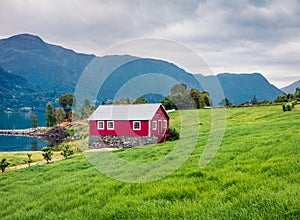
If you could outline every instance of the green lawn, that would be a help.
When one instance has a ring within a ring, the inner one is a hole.
[[[20,170],[11,171],[0,174],[0,219],[295,219],[300,218],[300,113],[299,107],[290,112],[283,112],[280,105],[269,107],[243,108],[227,109],[226,129],[221,147],[210,163],[205,168],[199,168],[199,161],[209,135],[210,125],[210,110],[200,110],[200,134],[194,151],[187,161],[178,169],[169,176],[163,179],[147,183],[127,183],[110,178],[102,174],[90,164],[84,155],[77,156],[72,158],[45,165],[35,166]],[[159,145],[142,147],[114,152],[118,157],[130,162],[143,163],[159,160],[176,148],[177,142],[168,142]],[[173,127],[181,129],[179,112],[171,113]],[[198,124],[191,119],[190,123],[191,129]]]

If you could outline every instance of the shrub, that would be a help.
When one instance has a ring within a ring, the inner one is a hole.
[[[69,145],[65,145],[67,146],[63,146],[63,151],[61,152],[61,156],[62,154],[65,159],[66,159],[70,156],[74,154],[74,151],[71,149],[70,149]]]
[[[42,151],[45,153],[42,153],[42,154],[44,158],[47,162],[48,164],[52,159],[52,154],[53,156],[52,149],[52,148],[47,146],[47,147],[42,148]]]
[[[169,136],[168,140],[171,141],[178,140],[179,139],[179,135],[178,130],[177,132],[175,128],[172,129],[171,127],[168,131],[169,132]]]
[[[287,104],[286,107],[287,111],[291,111],[292,109],[292,105],[291,104]]]
[[[74,129],[67,129],[65,130],[68,136],[74,136],[75,134],[75,133]]]
[[[286,111],[286,107],[285,104],[282,104],[282,108],[284,112]]]
[[[6,159],[7,158],[3,158],[0,163],[0,168],[2,173],[6,171],[4,170],[11,164],[7,162]]]

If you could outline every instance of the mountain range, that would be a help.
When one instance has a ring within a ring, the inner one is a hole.
[[[169,93],[172,86],[177,82],[183,82],[190,88],[196,88],[200,90],[206,90],[215,78],[217,78],[224,92],[224,96],[230,100],[233,104],[251,101],[255,95],[258,101],[269,100],[271,101],[284,92],[269,83],[260,73],[246,74],[237,74],[223,73],[216,76],[204,76],[200,74],[191,74],[171,63],[161,60],[135,57],[128,55],[121,56],[115,55],[100,57],[90,54],[77,53],[72,50],[44,42],[40,37],[28,34],[20,34],[9,38],[0,40],[0,111],[8,108],[17,109],[28,107],[43,111],[47,102],[50,101],[54,103],[59,96],[64,93],[73,93],[80,78],[87,70],[94,68],[94,74],[84,86],[82,97],[89,98],[93,101],[100,102],[104,100],[110,100],[118,98],[133,98],[140,94],[135,91],[143,91],[146,97],[152,101],[156,101]],[[103,83],[99,89],[99,81],[103,80],[109,67],[113,70]],[[100,91],[95,95],[90,95],[95,92]],[[148,76],[152,73],[152,78]]]
[[[300,88],[300,80],[299,80],[295,82],[294,82],[289,85],[285,87],[281,88],[282,91],[287,94],[291,94],[295,93],[296,89],[296,88]]]

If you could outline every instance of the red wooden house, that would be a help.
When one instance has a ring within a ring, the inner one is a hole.
[[[100,105],[88,119],[90,131],[90,136],[116,136],[137,137],[135,136],[144,137],[164,137],[166,131],[169,127],[169,117],[163,106],[159,102],[154,104],[146,104],[124,105]]]

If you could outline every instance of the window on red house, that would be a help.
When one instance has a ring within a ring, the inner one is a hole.
[[[139,121],[134,121],[133,124],[133,130],[141,130],[141,122]]]
[[[107,129],[110,130],[114,130],[114,121],[107,121]]]

